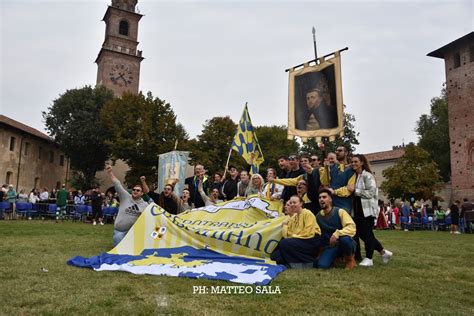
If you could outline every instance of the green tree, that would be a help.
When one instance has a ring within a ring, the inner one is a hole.
[[[330,141],[326,138],[322,139],[326,142],[326,153],[335,152],[336,148],[340,146],[343,146],[348,149],[350,156],[355,150],[354,146],[359,144],[358,137],[360,133],[355,131],[355,116],[349,113],[345,112],[344,115],[344,137],[337,136],[334,141]],[[306,153],[311,154],[317,154],[322,159],[322,152],[319,148],[314,138],[310,138],[307,142],[304,143],[301,150]]]
[[[215,117],[205,122],[201,134],[191,141],[189,148],[191,152],[190,156],[193,164],[203,164],[209,175],[211,175],[216,172],[222,172],[224,170],[231,145],[236,132],[237,124],[228,116],[223,117]],[[231,156],[230,164],[235,165],[238,167],[243,167],[245,163],[244,159],[239,159],[234,152]]]
[[[176,121],[176,117],[169,103],[154,97],[149,91],[146,97],[141,93],[137,95],[126,93],[121,97],[109,103],[103,108],[101,117],[109,132],[106,142],[110,149],[113,159],[123,159],[130,168],[126,175],[126,184],[138,183],[140,175],[145,175],[149,180],[149,184],[157,184],[157,173],[158,155],[173,150],[176,143],[186,146],[188,136],[182,125]]]
[[[64,94],[60,95],[46,111],[42,113],[49,135],[58,143],[60,148],[70,160],[71,166],[73,170],[73,186],[79,189],[88,189],[96,183],[95,175],[97,171],[102,170],[105,162],[108,158],[108,149],[104,142],[104,137],[107,133],[107,130],[100,120],[100,112],[106,103],[113,100],[113,92],[103,87],[93,88],[87,85],[83,88],[67,90]]]
[[[282,155],[288,155],[299,151],[299,144],[294,139],[290,141],[287,137],[287,130],[286,126],[260,126],[255,129],[262,151],[265,160],[261,166],[259,172],[263,174],[269,167],[278,168],[278,157]]]
[[[431,100],[430,111],[430,115],[423,114],[417,122],[417,125],[415,129],[419,137],[418,145],[429,153],[431,157],[438,165],[440,170],[440,174],[445,182],[449,181],[451,169],[449,136],[448,113],[448,106],[446,89],[443,89],[440,97],[436,97]]]
[[[436,192],[442,189],[441,179],[437,165],[430,157],[429,153],[424,149],[414,145],[407,145],[404,156],[400,158],[394,166],[390,167],[383,171],[383,175],[385,179],[381,184],[380,189],[384,191],[391,199],[401,198],[405,200],[414,197],[415,199],[432,200],[436,197]]]

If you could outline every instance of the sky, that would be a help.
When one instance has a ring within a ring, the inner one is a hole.
[[[347,111],[356,116],[355,131],[360,132],[358,152],[367,153],[389,150],[395,145],[418,141],[414,128],[420,115],[429,113],[431,99],[440,95],[445,78],[444,60],[425,56],[430,52],[472,31],[474,24],[473,0],[373,1],[148,1],[138,1],[138,8],[143,17],[139,25],[138,48],[145,58],[141,64],[140,89],[169,102],[190,136],[195,137],[201,133],[205,121],[217,116],[229,116],[237,123],[247,101],[253,126],[270,125],[288,125],[288,74],[284,70],[314,58],[311,27],[316,28],[318,54],[323,55],[348,47],[342,54],[342,75],[343,99]],[[111,0],[69,0],[55,1],[1,0],[0,113],[44,132],[42,113],[66,90],[95,84],[97,72],[96,58],[104,39],[106,25],[101,20]]]

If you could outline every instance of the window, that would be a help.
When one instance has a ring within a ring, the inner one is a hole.
[[[471,46],[470,49],[470,62],[474,62],[474,46]]]
[[[24,152],[25,156],[27,156],[30,150],[30,143],[26,142],[25,145]]]
[[[12,177],[13,173],[11,172],[7,172],[6,174],[6,178],[5,183],[7,184],[11,184]]]
[[[42,155],[43,149],[40,145],[38,153],[38,159],[41,160],[42,159]]]
[[[49,162],[52,163],[54,162],[54,153],[55,152],[51,151],[49,153]]]
[[[119,25],[119,34],[123,35],[128,36],[129,26],[128,22],[124,20],[122,20]]]
[[[16,138],[15,137],[11,137],[10,140],[10,151],[14,151],[16,142]]]
[[[39,177],[35,177],[34,182],[34,188],[39,188],[40,183],[40,179]]]
[[[64,155],[60,155],[60,163],[59,161],[60,166],[64,166]]]
[[[454,54],[454,68],[457,68],[461,66],[461,62],[460,53],[458,52]]]

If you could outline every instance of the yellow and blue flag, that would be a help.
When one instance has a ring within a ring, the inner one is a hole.
[[[168,213],[153,202],[146,208],[121,242],[111,251],[89,258],[77,256],[69,260],[68,264],[79,267],[91,268],[97,271],[125,271],[136,274],[166,275],[171,276],[214,279],[246,284],[266,285],[281,272],[285,270],[285,266],[277,264],[269,257],[282,238],[282,224],[286,217],[282,215],[282,203],[255,196],[244,199],[237,199],[186,211],[176,215]]]
[[[238,125],[236,134],[233,141],[232,145],[232,149],[238,152],[245,160],[251,167],[251,174],[255,174],[258,173],[259,165],[264,162],[264,158],[248,112],[247,104],[246,104],[241,118]]]

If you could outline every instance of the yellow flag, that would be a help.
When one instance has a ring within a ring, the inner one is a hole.
[[[238,125],[236,134],[233,141],[232,145],[232,149],[236,151],[244,158],[247,163],[251,165],[251,169],[250,173],[254,174],[258,173],[259,167],[261,163],[263,163],[264,159],[256,134],[252,125],[250,117],[248,111],[247,104],[246,104],[241,118]]]

